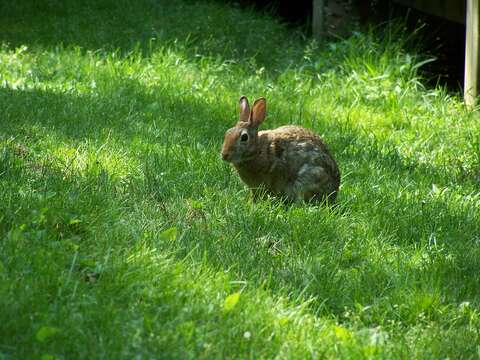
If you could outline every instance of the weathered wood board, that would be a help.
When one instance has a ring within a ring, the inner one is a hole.
[[[464,99],[466,104],[470,106],[475,105],[478,94],[480,76],[479,69],[479,63],[480,49],[479,45],[480,41],[479,35],[480,29],[480,8],[479,4],[480,0],[467,0],[466,38],[465,59],[464,88]]]

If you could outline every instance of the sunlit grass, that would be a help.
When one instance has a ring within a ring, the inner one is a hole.
[[[154,357],[171,358],[475,358],[478,354],[479,333],[480,197],[480,124],[477,113],[464,108],[458,94],[425,87],[417,71],[428,57],[417,55],[416,38],[406,38],[399,24],[351,35],[348,39],[319,44],[265,16],[234,5],[191,1],[88,2],[47,1],[0,4],[0,318],[0,358]],[[236,101],[241,94],[267,97],[269,106],[265,129],[293,122],[311,128],[322,135],[337,160],[343,177],[337,208],[296,205],[288,207],[269,198],[253,204],[235,172],[219,159],[224,131],[236,121]]]

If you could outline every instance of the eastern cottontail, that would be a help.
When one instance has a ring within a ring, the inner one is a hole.
[[[242,96],[239,101],[240,118],[238,123],[232,128],[226,131],[221,152],[222,159],[232,164],[238,172],[240,177],[253,192],[254,198],[263,191],[269,194],[281,197],[291,201],[301,200],[310,201],[323,201],[334,202],[339,188],[340,180],[340,174],[337,164],[320,138],[310,130],[298,126],[290,125],[284,126],[271,130],[258,131],[258,126],[264,121],[266,113],[266,100],[262,97],[255,101],[251,111],[247,98]]]

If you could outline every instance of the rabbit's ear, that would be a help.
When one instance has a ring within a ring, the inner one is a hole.
[[[266,99],[262,97],[258,99],[254,102],[251,116],[250,123],[252,126],[257,127],[264,121],[266,114]]]
[[[250,117],[250,108],[247,97],[243,96],[239,99],[239,110],[240,114],[239,119],[240,122],[248,122]]]

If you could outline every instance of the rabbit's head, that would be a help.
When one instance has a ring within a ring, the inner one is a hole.
[[[232,128],[226,131],[221,152],[221,156],[224,161],[230,162],[235,165],[254,159],[258,151],[258,126],[264,121],[266,113],[266,99],[260,98],[255,101],[251,111],[247,98],[243,95],[239,101],[239,109],[240,115],[238,123]]]

